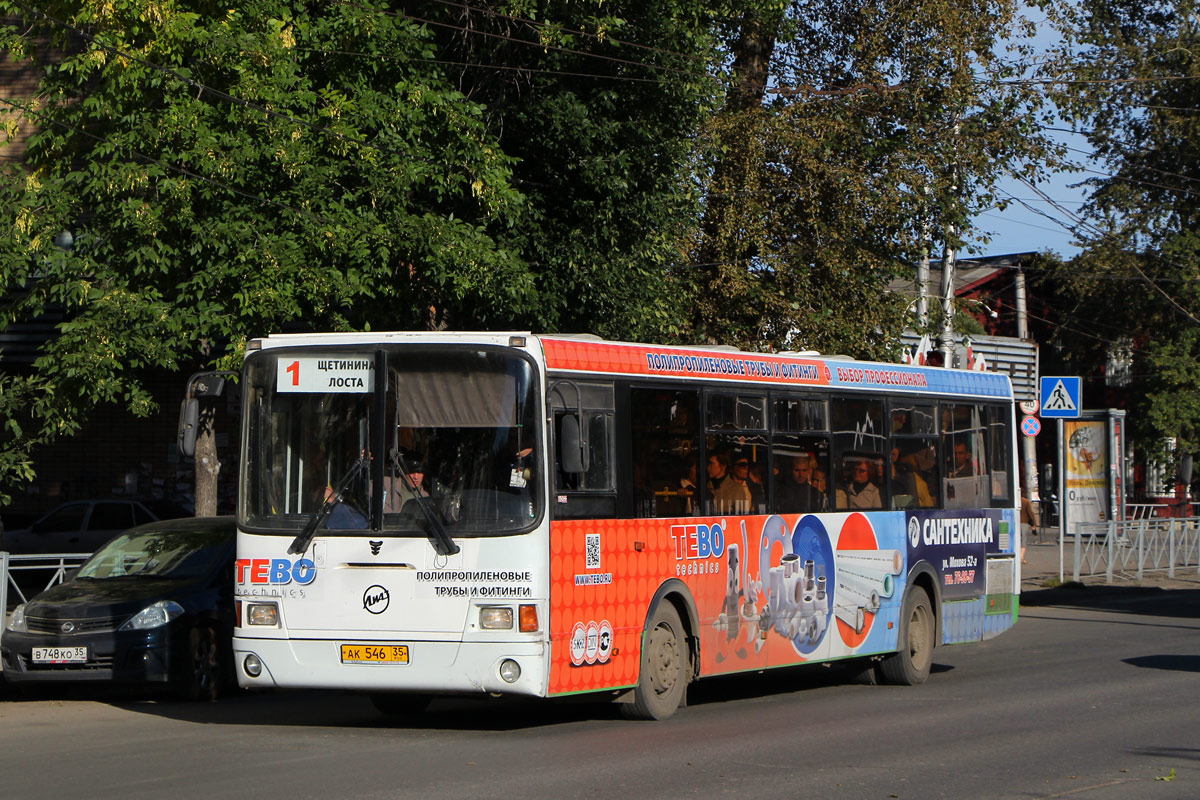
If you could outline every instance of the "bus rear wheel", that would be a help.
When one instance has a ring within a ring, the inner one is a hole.
[[[644,636],[638,684],[633,693],[633,701],[622,706],[622,712],[628,719],[661,720],[672,716],[682,701],[687,682],[687,662],[686,637],[680,617],[669,600],[660,600]]]
[[[930,673],[935,637],[935,621],[929,596],[923,588],[913,585],[905,595],[899,634],[899,650],[881,661],[878,668],[884,682],[895,685],[917,685],[925,682]]]

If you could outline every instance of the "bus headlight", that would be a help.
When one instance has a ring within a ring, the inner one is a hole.
[[[489,606],[480,608],[480,627],[483,629],[500,629],[511,630],[513,627],[513,611],[511,607],[501,607]]]
[[[247,624],[253,626],[264,626],[277,627],[279,619],[277,603],[247,603]]]
[[[500,677],[506,682],[510,684],[515,683],[520,677],[521,673],[521,669],[518,663],[511,659],[506,659],[500,664],[499,671]]]

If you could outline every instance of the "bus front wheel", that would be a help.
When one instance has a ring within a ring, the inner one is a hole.
[[[935,634],[935,620],[928,594],[923,588],[913,585],[905,595],[899,634],[899,650],[882,661],[878,668],[884,682],[896,685],[917,685],[925,682],[929,675],[932,662]]]
[[[634,691],[632,702],[622,705],[622,712],[628,719],[661,720],[672,716],[681,703],[687,682],[687,656],[685,632],[679,615],[670,601],[663,599],[659,603],[644,635],[638,684]]]

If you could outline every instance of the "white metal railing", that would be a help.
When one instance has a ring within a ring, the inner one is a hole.
[[[36,589],[35,594],[63,581],[68,572],[80,566],[92,554],[88,553],[45,554],[16,555],[0,551],[0,613],[8,610],[9,591],[12,590],[19,602],[25,602],[29,599],[25,593],[25,588],[31,585]],[[32,583],[17,580],[18,576],[33,576],[36,580]],[[42,577],[46,577],[46,582],[42,586]]]
[[[1182,517],[1194,516],[1196,512],[1194,503],[1188,503],[1181,506],[1179,503],[1126,503],[1124,508],[1126,519],[1132,521],[1144,519],[1172,516]]]
[[[1174,578],[1177,570],[1193,571],[1200,575],[1200,517],[1147,517],[1140,519],[1078,524],[1070,538],[1074,544],[1073,580],[1104,575],[1105,583],[1113,583],[1115,577],[1133,578],[1141,583],[1147,572],[1165,572],[1168,578]]]

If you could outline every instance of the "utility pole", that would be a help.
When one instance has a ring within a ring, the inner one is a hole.
[[[1022,458],[1025,466],[1024,473],[1024,486],[1028,494],[1032,508],[1040,509],[1038,469],[1034,437],[1021,435]],[[1017,337],[1023,341],[1028,341],[1030,337],[1028,323],[1027,299],[1025,277],[1021,264],[1018,262],[1016,269],[1015,285],[1017,320]]]
[[[939,336],[939,348],[943,355],[943,366],[949,368],[953,366],[954,341],[953,321],[954,311],[955,287],[956,250],[955,244],[958,232],[952,213],[951,220],[946,226],[945,245],[943,252],[942,294],[943,312],[942,330]],[[950,189],[952,202],[956,198],[958,187],[958,167],[956,161],[952,168],[952,179]],[[954,141],[956,142],[962,125],[956,116],[953,127]]]
[[[943,367],[953,367],[954,338],[953,325],[954,303],[955,292],[954,287],[956,260],[956,250],[949,242],[956,233],[955,225],[947,225],[947,243],[943,252],[942,286],[941,287],[943,316],[941,332],[939,336],[939,348],[943,355]]]
[[[921,258],[917,267],[917,318],[922,337],[929,322],[928,315],[928,292],[930,277],[930,227],[928,215],[928,209],[926,209],[922,230],[922,247]],[[925,186],[925,194],[929,195],[929,187]]]

